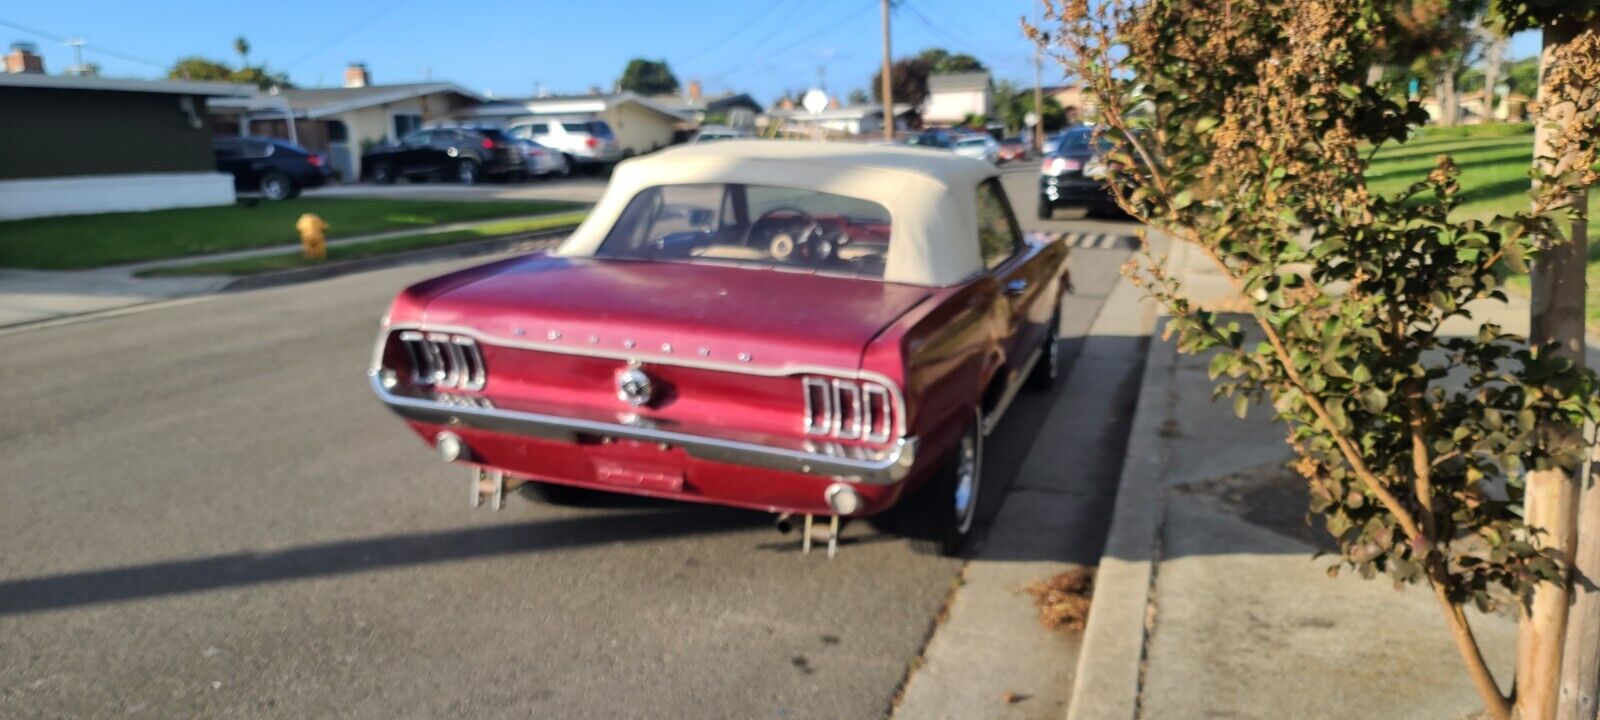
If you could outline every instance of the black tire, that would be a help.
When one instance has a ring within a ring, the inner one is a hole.
[[[1038,203],[1038,212],[1037,210],[1038,219],[1045,220],[1049,220],[1053,219],[1054,211],[1053,205],[1047,197],[1041,196]]]
[[[598,492],[564,484],[530,481],[518,487],[517,491],[527,498],[552,505],[561,506],[580,506],[592,503]]]
[[[456,163],[454,178],[457,182],[463,185],[473,185],[478,183],[481,178],[478,162],[470,159],[461,159]]]
[[[258,189],[263,199],[271,201],[280,201],[292,197],[294,193],[294,186],[292,181],[286,174],[273,172],[263,176],[258,184]]]
[[[974,528],[982,482],[983,462],[983,440],[979,413],[974,412],[957,445],[929,481],[896,510],[904,514],[900,530],[908,539],[911,549],[918,554],[956,557],[960,555]]]
[[[1036,391],[1047,391],[1055,385],[1060,373],[1059,361],[1060,345],[1059,333],[1060,317],[1059,313],[1051,318],[1049,329],[1041,349],[1041,354],[1026,381],[1026,388]]]
[[[385,161],[380,161],[372,164],[367,175],[376,183],[386,185],[394,183],[396,179],[391,165]]]

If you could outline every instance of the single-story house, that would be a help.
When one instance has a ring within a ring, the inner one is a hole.
[[[222,83],[140,80],[42,74],[42,64],[35,63],[40,70],[0,74],[0,215],[2,219],[231,204],[235,199],[232,177],[216,171],[207,105],[210,100],[248,97],[255,88]]]
[[[507,127],[538,120],[603,120],[610,126],[618,145],[628,155],[647,153],[672,144],[675,130],[679,124],[693,120],[691,113],[670,108],[632,92],[497,100],[462,108],[454,114],[453,121],[462,124],[478,124]]]
[[[928,77],[928,96],[922,112],[924,122],[934,125],[955,125],[972,115],[989,116],[993,111],[993,86],[987,71],[960,73],[933,74]]]
[[[1094,98],[1085,92],[1082,86],[1073,84],[1054,86],[1046,86],[1042,88],[1042,94],[1048,99],[1052,99],[1067,112],[1069,122],[1079,121],[1091,117],[1095,114],[1096,106]]]
[[[759,118],[757,124],[764,128],[770,128],[775,122],[784,130],[804,132],[816,127],[830,134],[852,136],[880,134],[883,129],[882,105],[876,104],[864,104],[853,106],[827,109],[815,115],[804,109],[772,109]],[[895,128],[899,130],[910,129],[916,117],[915,107],[909,104],[896,103],[894,107]]]
[[[242,100],[219,104],[213,115],[219,134],[260,135],[284,138],[328,156],[330,164],[345,182],[361,178],[360,156],[365,149],[376,143],[392,142],[430,122],[453,116],[464,109],[488,102],[484,96],[450,82],[431,82],[373,85],[366,67],[358,64],[347,67],[344,87],[304,89],[272,89]]]
[[[708,123],[707,118],[712,117],[711,124],[725,125],[734,128],[754,128],[755,119],[763,110],[762,106],[748,94],[731,92],[714,95],[703,95],[700,84],[692,80],[682,94],[652,95],[648,99],[664,107],[692,116],[692,127]]]

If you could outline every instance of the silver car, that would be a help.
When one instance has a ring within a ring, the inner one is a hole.
[[[525,175],[544,177],[563,177],[571,174],[572,168],[563,154],[527,138],[518,138],[514,140],[524,156]]]
[[[992,164],[999,164],[999,144],[991,136],[984,134],[960,135],[956,140],[953,149],[956,154],[983,160]]]

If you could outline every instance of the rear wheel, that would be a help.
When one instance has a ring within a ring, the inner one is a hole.
[[[391,165],[387,162],[377,162],[372,165],[369,172],[371,179],[378,184],[392,184],[395,180],[395,176]]]
[[[262,177],[259,184],[259,190],[262,198],[272,201],[277,201],[288,199],[294,192],[293,183],[285,174],[273,172]]]
[[[911,498],[903,509],[907,522],[904,530],[913,551],[921,554],[957,557],[970,536],[975,520],[982,478],[983,460],[983,439],[977,412],[974,412],[954,449],[931,480]]]
[[[476,161],[469,159],[463,159],[457,162],[455,176],[457,181],[464,185],[472,185],[477,183],[479,179],[479,167]]]
[[[1041,351],[1040,357],[1027,380],[1027,387],[1033,390],[1043,391],[1053,387],[1059,375],[1059,350],[1060,340],[1059,336],[1060,318],[1059,313],[1052,317]]]

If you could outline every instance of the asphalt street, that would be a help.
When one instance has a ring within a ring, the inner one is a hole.
[[[500,513],[468,509],[467,470],[443,464],[370,396],[364,374],[380,313],[398,288],[462,263],[416,265],[306,284],[157,305],[123,314],[0,334],[0,677],[0,717],[593,717],[867,718],[887,715],[957,577],[960,561],[914,556],[903,543],[856,522],[838,559],[800,555],[797,538],[777,534],[767,514],[619,498],[582,508],[558,508],[516,498]],[[1129,249],[1116,243],[1074,250],[1075,293],[1064,304],[1065,360],[1071,364]],[[1002,427],[999,487],[1027,485],[1025,456],[1034,443],[1104,442],[1104,435],[1064,436],[1064,428],[1022,426],[1055,417],[1050,404],[1072,401],[1060,394],[1023,397]],[[1131,234],[1125,221],[1034,220],[1032,169],[1008,170],[1005,184],[1025,227],[1103,235]],[[1102,505],[1121,453],[1087,453],[1094,465],[1074,469],[1100,491],[1082,510],[1086,554],[1097,554],[1109,513]],[[1095,363],[1096,372],[1135,373],[1142,356],[1130,342],[1125,365]],[[1084,407],[1084,417],[1118,417],[1117,407]],[[986,495],[988,519],[1003,498]],[[1109,393],[1097,403],[1132,403]]]

